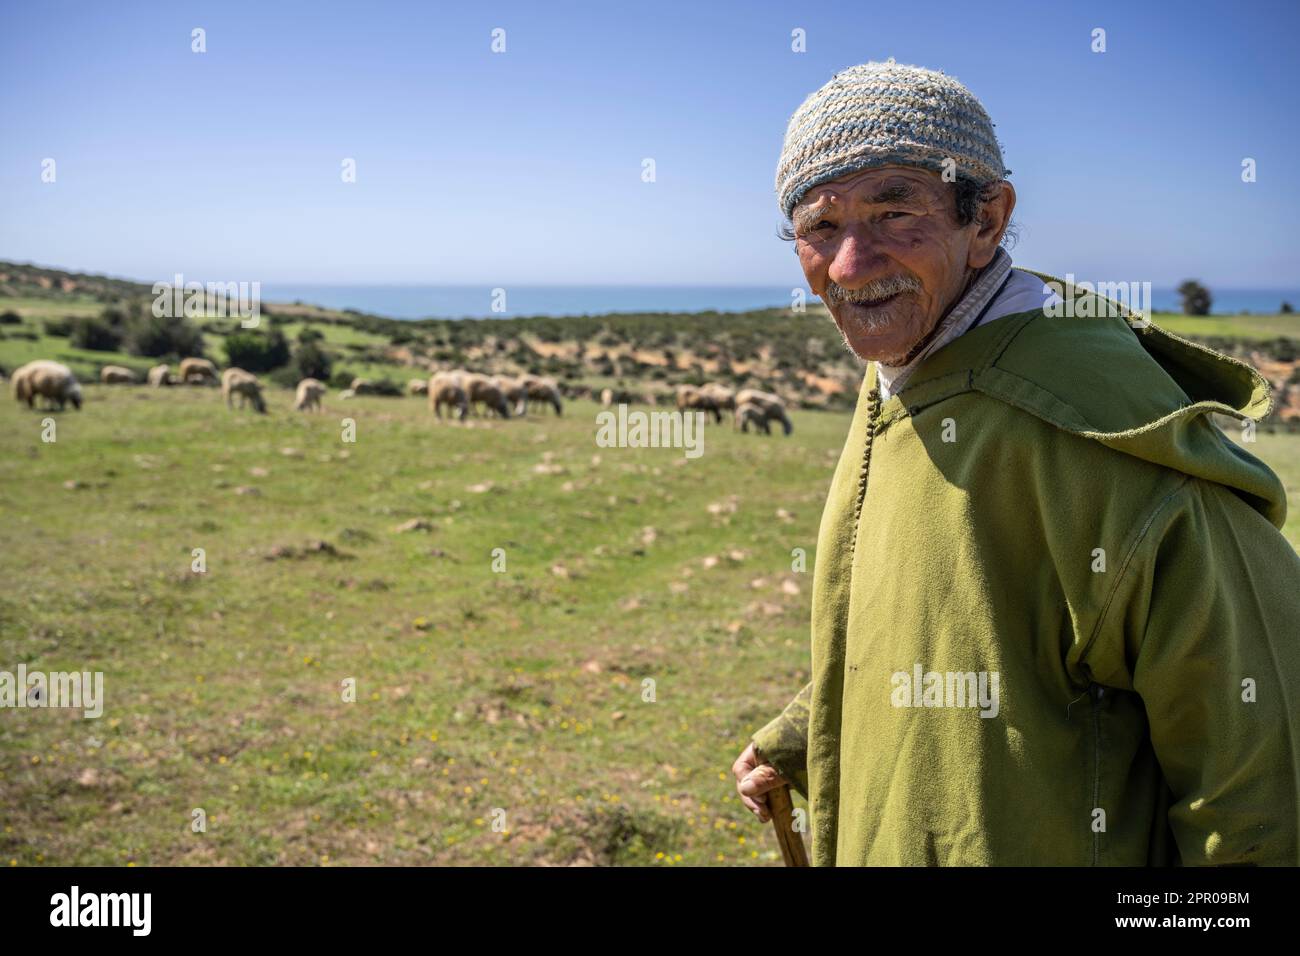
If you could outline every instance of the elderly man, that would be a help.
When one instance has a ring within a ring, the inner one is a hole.
[[[846,69],[807,99],[790,120],[777,175],[779,199],[810,287],[825,301],[850,351],[870,364],[820,524],[813,589],[811,681],[776,719],[758,731],[733,768],[744,804],[766,821],[766,792],[787,781],[808,798],[814,865],[1005,865],[1296,864],[1300,782],[1300,559],[1280,533],[1287,501],[1277,476],[1215,427],[1214,412],[1247,421],[1268,411],[1267,385],[1250,367],[1103,307],[1115,305],[1015,268],[1001,246],[1016,200],[992,125],[976,97],[950,76],[890,62]]]

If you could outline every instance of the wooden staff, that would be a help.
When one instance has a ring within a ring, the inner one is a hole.
[[[785,783],[766,793],[772,822],[786,867],[808,867],[809,863],[802,837],[793,827],[793,807],[789,786]]]

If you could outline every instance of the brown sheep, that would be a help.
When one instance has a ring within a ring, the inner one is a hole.
[[[442,417],[442,405],[455,406],[458,411],[459,419],[464,420],[468,414],[469,402],[462,380],[462,373],[455,371],[437,373],[430,378],[427,391],[429,408],[438,418]]]
[[[228,408],[233,408],[233,397],[237,394],[240,398],[241,410],[250,401],[257,412],[265,414],[267,410],[262,394],[260,385],[255,375],[237,367],[230,367],[223,372],[221,378],[222,393]]]
[[[322,410],[321,399],[327,391],[326,386],[318,380],[309,377],[302,380],[297,384],[294,409],[300,411],[306,411],[314,408],[318,412]]]
[[[414,396],[427,396],[428,390],[428,381],[425,379],[409,379],[407,386],[407,393]]]
[[[178,377],[181,381],[187,384],[218,384],[221,380],[214,364],[209,360],[201,358],[187,358],[182,360],[179,366]]]
[[[709,390],[709,386],[698,387],[689,385],[680,385],[676,391],[676,404],[679,411],[697,410],[707,412],[713,415],[715,423],[720,423],[722,419],[720,408],[714,394]]]
[[[148,384],[153,387],[160,387],[169,386],[175,384],[176,380],[172,375],[168,364],[160,364],[151,368],[147,375]]]
[[[531,375],[523,375],[520,380],[526,395],[526,408],[533,402],[538,402],[553,408],[557,416],[562,415],[562,401],[557,383],[552,379],[539,377]]]
[[[37,360],[26,364],[14,371],[11,381],[11,387],[16,400],[25,401],[29,408],[33,407],[37,396],[46,399],[46,403],[56,403],[61,412],[69,400],[78,411],[82,403],[82,389],[67,366],[46,360]]]
[[[743,389],[735,395],[737,412],[742,404],[753,404],[763,409],[768,421],[776,420],[782,423],[784,434],[788,436],[792,433],[793,427],[785,409],[784,403],[779,396],[756,389]]]
[[[137,380],[136,375],[131,369],[115,365],[107,365],[102,367],[100,372],[101,384],[136,384]]]
[[[461,376],[471,408],[478,403],[482,403],[486,408],[494,411],[502,418],[510,418],[510,410],[506,398],[493,379],[483,374],[468,372]]]
[[[742,432],[748,432],[749,427],[752,423],[761,434],[770,434],[766,409],[754,403],[744,403],[736,407],[734,414],[734,420]]]

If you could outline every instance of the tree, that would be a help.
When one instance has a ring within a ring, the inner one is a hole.
[[[332,369],[332,357],[312,340],[299,345],[293,354],[293,365],[296,371],[298,380],[305,378],[314,378],[323,382],[329,381]]]
[[[1182,299],[1182,306],[1185,314],[1190,315],[1204,316],[1209,314],[1212,302],[1211,292],[1196,280],[1187,280],[1178,286],[1177,291]]]
[[[267,372],[285,366],[290,360],[289,344],[280,329],[273,329],[269,332],[242,330],[227,337],[224,343],[228,364],[252,372]]]

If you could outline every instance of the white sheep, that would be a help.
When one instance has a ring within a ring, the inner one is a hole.
[[[458,416],[462,421],[468,414],[469,403],[461,372],[457,371],[438,372],[430,378],[427,391],[429,408],[438,418],[442,418],[442,405],[455,406],[458,411]]]
[[[201,358],[187,358],[180,361],[178,378],[187,384],[215,384],[220,381],[220,377],[214,364],[209,360]]]
[[[34,407],[36,397],[40,396],[50,402],[55,402],[61,411],[69,400],[76,409],[80,409],[82,402],[82,390],[68,366],[48,360],[37,360],[26,364],[13,372],[11,387],[16,400],[26,402],[29,408]]]
[[[169,365],[165,364],[160,364],[150,368],[146,378],[151,387],[160,387],[169,386],[175,384],[175,379],[171,374]]]
[[[130,369],[122,366],[114,365],[107,365],[102,367],[100,372],[101,384],[135,384],[137,380],[135,373]]]
[[[222,394],[229,409],[233,407],[233,396],[239,394],[241,410],[250,401],[257,412],[266,413],[267,409],[262,394],[260,385],[255,375],[237,367],[231,367],[224,371],[221,378]]]
[[[295,410],[304,411],[314,408],[318,411],[322,410],[321,399],[327,391],[326,386],[318,380],[309,377],[302,380],[298,383],[295,398]]]

